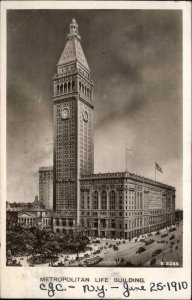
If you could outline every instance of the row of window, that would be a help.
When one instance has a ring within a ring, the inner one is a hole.
[[[74,91],[75,89],[75,81],[73,80],[71,81],[63,83],[65,84],[61,83],[62,84],[57,84],[56,89],[56,93],[57,95],[62,94],[63,94]]]
[[[56,153],[57,154],[75,154],[75,149],[70,150],[70,153],[68,150],[64,149],[60,146],[57,146]]]
[[[75,209],[75,206],[65,205],[57,205],[56,208],[58,210],[66,210]]]
[[[45,179],[39,178],[39,183],[46,183],[46,185],[52,185],[53,179],[53,174],[51,178],[47,178]]]
[[[142,225],[142,219],[135,219],[124,224],[124,227],[122,223],[117,224],[115,221],[116,220],[111,220],[109,224],[108,225],[107,220],[101,219],[99,222],[97,219],[92,221],[86,220],[87,221],[83,220],[81,221],[82,227],[93,227],[91,226],[98,228],[106,228],[123,229],[131,229],[137,227],[141,227]]]
[[[98,212],[92,212],[88,211],[86,212],[82,211],[81,214],[83,216],[87,216],[85,215],[90,216],[91,216],[92,213],[94,215],[92,216],[97,216],[98,214]],[[118,212],[113,212],[115,213],[110,213],[110,216],[123,216],[123,213],[122,212],[116,213]],[[106,216],[106,212],[104,213],[105,212],[100,212],[100,216],[102,214],[104,216]]]
[[[115,209],[116,201],[116,192],[113,190],[109,192],[109,208],[111,209]],[[107,209],[107,193],[104,189],[101,193],[101,209],[103,210]],[[99,194],[98,191],[94,191],[92,195],[93,195],[93,209],[98,209]],[[142,208],[142,199],[138,199],[137,203],[135,203],[134,207],[132,204],[132,209],[137,207]],[[120,210],[121,208],[122,210],[122,202],[123,198],[120,194],[119,199]],[[82,199],[84,199],[84,197],[82,194]],[[89,199],[89,197],[87,194],[87,199]],[[120,193],[121,195],[121,192]],[[133,202],[132,203],[133,205]]]
[[[71,81],[69,81],[59,84],[56,85],[56,94],[59,95],[65,94],[68,93],[75,91],[76,86],[75,85],[75,81],[73,80]],[[81,82],[79,82],[79,91],[86,95],[87,97],[92,98],[92,90],[84,84]]]
[[[92,98],[92,92],[87,86],[80,82],[79,83],[79,88],[80,92],[81,92],[87,96],[87,97]]]
[[[73,220],[71,220],[69,219],[68,221],[65,219],[61,220],[56,220],[55,223],[56,226],[67,226],[72,227],[73,225]]]

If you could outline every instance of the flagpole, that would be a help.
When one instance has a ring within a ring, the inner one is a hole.
[[[156,180],[156,165],[155,167],[155,182]]]
[[[127,144],[125,149],[126,151],[126,173],[127,171]]]

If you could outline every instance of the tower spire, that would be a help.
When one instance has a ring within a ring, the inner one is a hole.
[[[74,17],[72,20],[72,21],[69,26],[70,30],[70,32],[67,36],[67,40],[72,39],[70,38],[76,37],[80,42],[81,38],[80,35],[78,33],[78,25]]]
[[[80,42],[81,38],[78,32],[78,25],[75,19],[73,17],[72,21],[69,26],[69,30],[70,30],[67,36],[67,41],[64,49],[58,63],[58,66],[62,66],[66,64],[74,62],[78,62],[84,66],[89,73],[90,71],[90,70],[86,59]]]

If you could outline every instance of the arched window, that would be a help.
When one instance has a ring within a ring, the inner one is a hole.
[[[57,94],[59,94],[60,88],[59,83],[57,86]]]
[[[73,79],[72,84],[72,90],[76,89],[75,88],[75,83]]]
[[[84,85],[82,83],[82,91],[84,94]]]
[[[85,85],[85,96],[87,93],[87,89]]]
[[[81,82],[79,82],[79,88],[81,92]]]
[[[109,205],[111,210],[115,210],[115,196],[116,198],[115,192],[113,189],[111,192],[110,190],[109,197]]]
[[[60,93],[63,94],[63,84],[61,84],[60,89]]]
[[[64,86],[64,93],[68,92],[67,91],[67,83],[65,81]]]
[[[98,211],[98,192],[96,191],[94,191],[93,196],[93,209],[97,209]]]
[[[87,95],[89,98],[89,88],[87,88]]]
[[[68,81],[68,91],[70,91],[71,85],[70,81],[69,83]]]
[[[107,208],[107,195],[106,191],[102,191],[101,196],[101,208],[102,210],[106,210]]]

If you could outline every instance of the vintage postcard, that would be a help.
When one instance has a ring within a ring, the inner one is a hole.
[[[1,6],[1,298],[110,299],[191,299],[191,212],[191,193],[190,184],[191,156],[190,152],[191,136],[191,96],[190,92],[191,76],[191,2],[87,1],[2,1]]]

